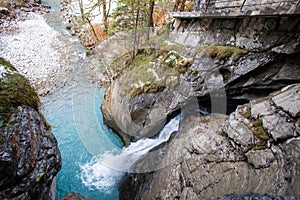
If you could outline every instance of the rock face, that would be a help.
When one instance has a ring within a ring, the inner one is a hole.
[[[62,198],[59,200],[93,200],[95,199],[87,198],[86,198],[77,193],[71,192],[67,194]]]
[[[49,126],[45,121],[41,114],[37,111],[39,107],[39,99],[36,93],[29,83],[24,77],[17,73],[16,69],[4,59],[0,58],[0,147],[0,199],[51,199],[50,188],[53,180],[61,167],[61,158],[56,139],[49,130]]]
[[[210,1],[194,0],[194,5],[192,10],[197,11],[191,15],[195,15],[216,16],[220,17],[225,16],[243,16],[248,15],[246,16],[265,15],[274,15],[295,14],[299,13],[300,8],[297,5],[297,1],[292,1],[284,2],[276,0],[256,0],[246,1],[242,0],[226,1],[216,0]],[[190,13],[185,13],[188,14]]]
[[[1,178],[0,187],[1,188],[0,195],[1,199],[17,198],[18,199],[49,199],[49,190],[53,179],[60,169],[61,167],[61,159],[56,140],[45,124],[38,112],[28,107],[19,107],[17,112],[12,115],[6,127],[0,130],[1,135],[0,158],[0,174]]]
[[[281,195],[288,196],[300,196],[299,190],[300,186],[300,165],[299,161],[300,155],[300,84],[294,84],[287,87],[264,98],[252,100],[249,104],[240,105],[230,116],[213,115],[209,117],[205,117],[198,115],[186,115],[181,124],[180,135],[169,143],[166,151],[160,163],[165,163],[166,167],[148,174],[130,174],[122,185],[121,199],[169,199],[185,199],[190,200],[214,198],[230,194],[244,194],[248,193],[267,194],[275,196]]]
[[[300,72],[299,50],[300,36],[299,16],[292,17],[253,17],[230,19],[177,19],[174,24],[174,30],[168,35],[169,41],[159,42],[163,44],[154,46],[156,52],[166,50],[171,46],[181,46],[174,50],[191,62],[185,70],[177,74],[179,81],[174,87],[166,86],[154,92],[145,92],[132,96],[121,93],[122,80],[127,79],[133,68],[126,69],[111,85],[106,94],[105,102],[102,107],[106,124],[125,138],[133,140],[154,135],[160,130],[168,117],[178,110],[191,99],[197,98],[203,106],[209,105],[213,97],[220,105],[214,108],[209,106],[207,111],[219,112],[224,114],[232,112],[238,104],[247,102],[253,99],[262,97],[287,85],[299,82]],[[138,77],[130,81],[134,87],[148,84]],[[168,82],[171,76],[166,77],[156,76],[155,79],[164,79]],[[150,70],[140,70],[141,76]]]
[[[0,175],[1,179],[0,186],[0,195],[1,199],[8,199],[12,198],[21,199],[49,199],[49,190],[53,179],[60,169],[61,167],[61,160],[60,153],[57,146],[57,142],[55,138],[49,130],[37,111],[28,107],[19,107],[17,112],[13,114],[5,127],[0,129],[0,139],[1,143],[0,150]]]

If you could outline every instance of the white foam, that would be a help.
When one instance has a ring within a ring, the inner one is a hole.
[[[115,186],[117,182],[121,179],[125,172],[133,172],[133,167],[136,162],[141,158],[145,156],[150,150],[159,145],[167,141],[170,137],[173,132],[178,130],[179,126],[180,117],[178,116],[173,119],[167,124],[156,138],[144,138],[132,143],[128,147],[124,147],[120,152],[108,152],[97,158],[93,158],[90,162],[80,167],[82,171],[80,176],[84,184],[89,187],[104,191],[109,191],[109,188]]]

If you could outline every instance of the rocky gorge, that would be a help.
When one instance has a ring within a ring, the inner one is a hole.
[[[272,196],[299,196],[299,114],[299,80],[300,75],[299,60],[299,16],[280,16],[255,16],[224,18],[200,18],[178,17],[173,24],[173,30],[157,37],[140,48],[134,61],[130,62],[122,60],[117,62],[120,70],[108,90],[102,108],[107,125],[116,131],[125,142],[138,140],[144,137],[155,137],[169,118],[181,112],[182,116],[181,128],[160,151],[153,149],[147,156],[136,163],[132,173],[126,177],[120,187],[122,199],[203,199],[222,197],[227,194],[244,194],[248,193],[263,194],[267,193]]]
[[[135,163],[131,173],[126,175],[120,184],[120,199],[172,199],[247,198],[251,196],[268,199],[273,197],[288,196],[292,199],[300,196],[299,163],[300,150],[299,145],[300,130],[299,117],[300,104],[299,65],[299,16],[292,16],[221,18],[206,18],[202,19],[178,18],[170,26],[173,30],[163,30],[138,49],[134,59],[132,60],[125,35],[114,36],[115,44],[107,47],[105,42],[91,52],[89,60],[97,60],[98,64],[107,60],[105,68],[96,73],[86,65],[85,72],[94,74],[94,79],[106,78],[111,84],[107,91],[102,108],[106,123],[120,135],[126,144],[147,137],[154,138],[169,120],[180,113],[181,119],[179,130],[173,133],[168,141],[152,149],[148,154]],[[1,100],[1,106],[14,101],[12,106],[1,108],[0,131],[1,135],[0,157],[0,197],[20,199],[48,199],[50,186],[61,165],[61,160],[56,140],[39,111],[39,101],[37,95],[23,76],[17,74],[11,64],[4,60],[1,63],[1,91],[5,92]],[[80,58],[86,56],[67,48],[61,52],[65,44],[71,45],[60,40],[63,36],[47,26],[45,20],[39,15],[29,13],[29,19],[20,25],[22,31],[11,35],[1,35],[1,55],[10,61],[29,81],[35,88],[40,96],[50,95],[56,89],[65,87],[67,81],[63,78],[74,70],[69,62],[80,62]],[[14,84],[10,91],[15,91],[15,87],[27,86],[21,94],[12,100],[6,98],[7,82],[16,75],[20,84]],[[17,46],[21,40],[23,47],[27,42],[31,40],[34,45],[25,51]],[[70,193],[63,199],[86,199],[78,194]],[[65,55],[72,55],[62,64],[60,60]],[[30,101],[19,102],[23,94]],[[121,43],[126,45],[122,50]],[[50,56],[44,56],[45,51]]]
[[[252,17],[254,18],[220,19],[179,20],[175,22],[175,30],[167,36],[163,36],[163,42],[155,42],[151,44],[156,50],[151,52],[151,48],[147,46],[149,55],[155,58],[150,61],[159,63],[148,67],[147,59],[143,60],[144,69],[140,73],[148,73],[152,80],[145,78],[138,72],[135,66],[126,71],[126,75],[120,74],[107,91],[106,98],[102,108],[108,125],[120,133],[129,135],[133,139],[137,139],[150,133],[154,134],[158,131],[154,130],[158,122],[163,120],[191,98],[196,98],[204,105],[209,105],[210,101],[209,95],[217,96],[223,100],[219,102],[223,108],[214,108],[223,114],[233,112],[235,104],[244,103],[256,98],[266,96],[271,92],[278,90],[285,86],[299,81],[299,21],[298,17],[276,18]],[[132,91],[143,91],[138,95],[130,93],[126,96],[124,89],[129,84]],[[161,57],[164,61],[173,62],[177,64],[158,62]],[[130,77],[130,71],[134,74],[138,74],[137,77]],[[126,85],[128,79],[133,82]],[[154,79],[160,79],[165,80],[159,82]],[[226,98],[223,91],[226,91]],[[224,105],[227,99],[228,104]],[[146,51],[141,50],[142,54]]]

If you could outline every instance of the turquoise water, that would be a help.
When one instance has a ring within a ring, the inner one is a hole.
[[[56,199],[59,199],[69,192],[75,192],[89,198],[93,198],[99,200],[114,200],[118,199],[118,191],[115,184],[109,184],[109,187],[98,187],[96,188],[91,185],[87,185],[82,178],[82,167],[93,160],[96,157],[108,152],[119,152],[122,147],[121,140],[109,129],[104,125],[100,107],[104,97],[104,89],[88,83],[85,71],[85,66],[89,64],[84,61],[85,49],[78,41],[70,38],[72,37],[64,27],[61,21],[60,4],[60,0],[46,0],[44,2],[51,6],[51,12],[46,17],[47,23],[56,30],[60,32],[65,36],[60,38],[66,43],[66,48],[75,54],[62,56],[62,63],[68,63],[74,69],[74,73],[69,74],[66,78],[68,81],[67,86],[42,99],[43,106],[42,111],[46,119],[52,128],[52,133],[56,136],[62,157],[62,168],[57,176],[57,190]],[[63,61],[69,57],[73,60]],[[116,183],[112,179],[111,182]]]
[[[49,98],[43,105],[43,113],[48,121],[52,126],[52,133],[56,136],[62,156],[62,168],[57,177],[57,200],[69,192],[76,192],[90,198],[94,198],[98,200],[110,199],[113,200],[118,199],[118,192],[116,186],[113,186],[104,190],[95,189],[84,185],[80,177],[81,171],[80,167],[91,161],[96,151],[100,154],[114,149],[120,149],[122,144],[118,137],[110,130],[106,128],[103,122],[100,106],[103,99],[104,91],[105,90],[90,86],[85,87],[85,90],[81,90],[77,85],[72,88],[67,88],[55,95]],[[90,144],[79,136],[83,129],[86,133],[87,139],[92,138],[92,143]],[[76,98],[82,98],[82,101],[86,106],[79,109],[76,104]],[[75,94],[79,90],[83,91],[79,94]],[[82,115],[76,115],[81,111]],[[87,118],[87,114],[93,119]],[[95,124],[91,126],[90,122]],[[88,98],[91,102],[87,102]],[[96,147],[92,145],[97,144]]]

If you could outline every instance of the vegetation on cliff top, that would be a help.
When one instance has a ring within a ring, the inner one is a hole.
[[[21,75],[17,73],[15,68],[8,62],[1,58],[0,59],[0,127],[4,125],[4,123],[8,120],[12,113],[16,110],[18,106],[28,106],[38,110],[40,103],[39,98],[37,94],[34,89],[30,86],[29,82]]]
[[[179,75],[185,72],[190,64],[190,60],[179,55],[176,51],[158,50],[148,48],[144,48],[139,50],[133,61],[129,62],[129,69],[123,75],[120,80],[120,88],[122,96],[128,95],[129,97],[134,98],[138,95],[142,93],[154,93],[162,90],[167,87],[175,87],[179,82]]]
[[[183,46],[166,40],[165,35],[160,35],[153,37],[140,48],[133,59],[128,55],[112,64],[118,67],[117,73],[117,77],[120,77],[120,91],[123,96],[126,95],[134,99],[137,95],[144,93],[154,93],[162,90],[168,87],[175,87],[179,82],[179,75],[186,72],[194,74],[189,68],[191,64],[192,60],[181,56],[179,52],[183,51]],[[209,55],[213,60],[214,58],[222,60],[231,58],[235,63],[241,56],[246,55],[247,51],[234,46],[199,46],[192,50],[191,57],[195,57],[199,53],[203,52]],[[123,72],[126,68],[126,73]]]

